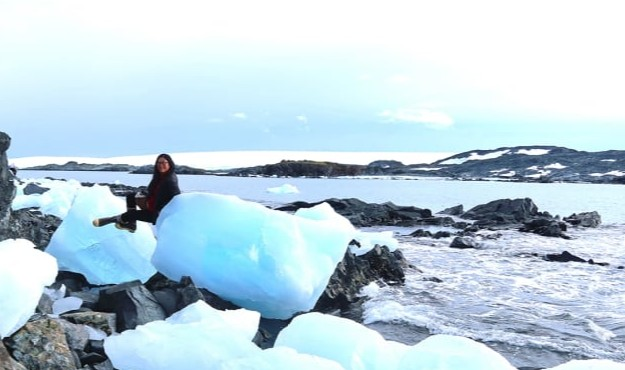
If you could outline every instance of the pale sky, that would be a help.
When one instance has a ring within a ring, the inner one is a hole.
[[[210,1],[78,0],[58,1],[0,0],[0,129],[13,138],[9,156],[124,156],[150,153],[239,150],[370,151],[458,152],[521,145],[555,145],[590,151],[622,149],[625,130],[625,66],[623,6],[621,1],[532,0],[412,1],[320,0]]]

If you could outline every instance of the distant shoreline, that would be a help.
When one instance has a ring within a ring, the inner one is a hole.
[[[442,152],[325,152],[303,151],[217,151],[215,152],[188,152],[170,153],[176,164],[207,170],[222,170],[265,165],[271,163],[277,163],[283,160],[302,160],[325,161],[348,164],[365,165],[378,160],[388,160],[397,161],[406,164],[427,164],[446,158],[456,153]],[[159,153],[146,155],[107,157],[76,157],[54,156],[38,156],[9,158],[9,163],[20,169],[51,164],[62,165],[72,161],[87,164],[112,164],[142,166],[152,164]]]

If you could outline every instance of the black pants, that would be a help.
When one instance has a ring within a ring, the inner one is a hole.
[[[121,219],[125,222],[134,221],[140,221],[149,222],[155,225],[157,217],[157,213],[152,212],[145,210],[137,209],[137,206],[135,197],[135,193],[130,193],[126,195],[126,199],[127,211],[121,215]]]

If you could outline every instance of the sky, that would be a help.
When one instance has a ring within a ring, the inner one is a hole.
[[[9,156],[119,156],[171,152],[262,150],[437,152],[455,152],[523,145],[554,145],[589,151],[621,149],[625,118],[625,57],[621,44],[625,30],[620,1],[512,0],[437,1],[269,0],[264,1],[156,0],[0,0],[0,129],[13,137]]]

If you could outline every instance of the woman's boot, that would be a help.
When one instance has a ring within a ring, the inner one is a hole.
[[[127,221],[123,221],[123,220],[120,215],[116,220],[115,224],[116,228],[117,228],[121,230],[126,230],[132,233],[136,232],[136,220]]]
[[[108,217],[96,219],[95,218],[92,222],[92,224],[97,227],[105,226],[106,225],[117,222],[119,216],[110,216],[112,217]]]

